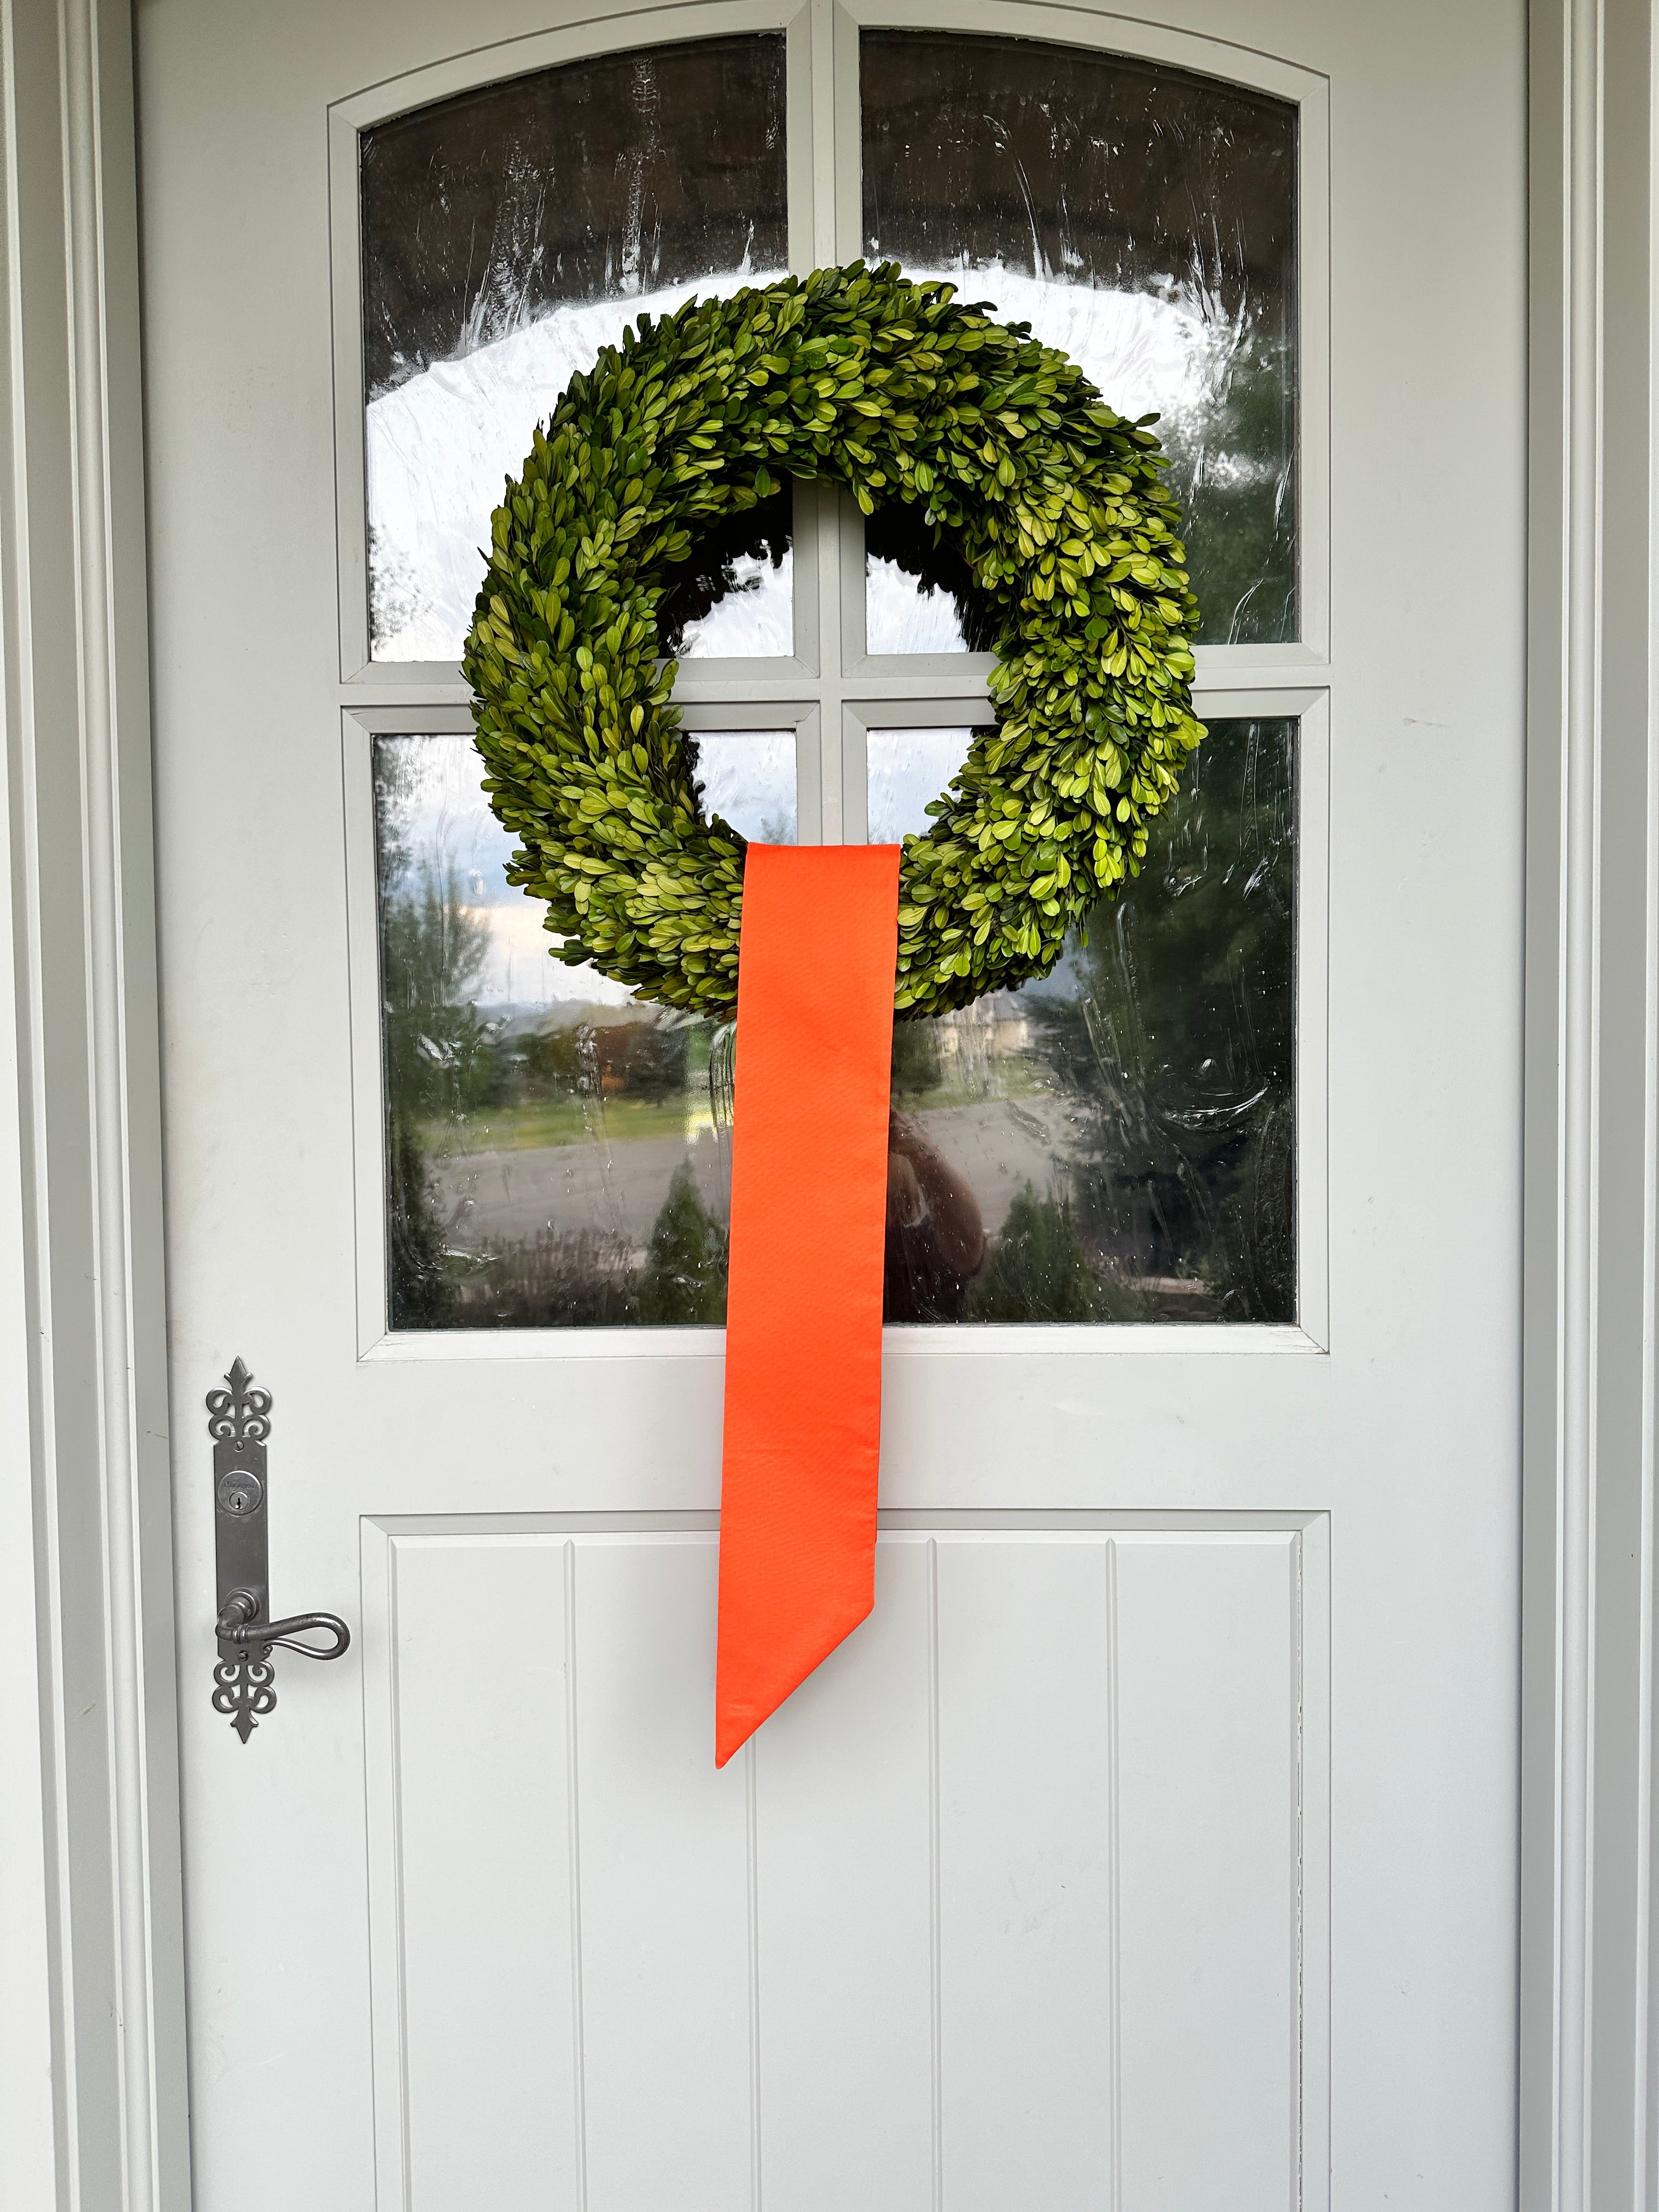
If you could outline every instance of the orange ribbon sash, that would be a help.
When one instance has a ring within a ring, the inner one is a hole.
[[[720,1766],[872,1609],[881,1397],[881,1322],[899,848],[750,846],[746,858],[740,935],[719,1583],[716,1764]]]

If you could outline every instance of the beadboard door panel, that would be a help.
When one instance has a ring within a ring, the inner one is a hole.
[[[1239,1523],[908,1516],[880,1535],[876,1613],[727,1771],[708,1760],[716,1535],[708,1527],[621,1516],[506,1521],[365,1520],[363,1602],[375,1659],[366,1670],[380,2202],[429,2212],[522,2194],[590,2209],[771,2202],[810,2212],[865,2204],[1002,2212],[1038,2169],[1053,2208],[1156,2203],[1176,2212],[1268,2212],[1321,2201],[1298,2189],[1327,2069],[1328,1530],[1324,1519]]]

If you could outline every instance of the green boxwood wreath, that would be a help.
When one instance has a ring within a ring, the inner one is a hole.
[[[1204,736],[1189,702],[1195,606],[1152,422],[1121,419],[1066,357],[954,299],[951,287],[857,264],[689,305],[653,324],[648,317],[568,386],[493,520],[493,549],[464,656],[492,807],[519,842],[508,877],[545,902],[556,957],[581,962],[667,1005],[724,1017],[735,1008],[744,839],[719,818],[701,819],[672,691],[677,665],[659,662],[657,610],[672,572],[706,526],[769,496],[787,476],[847,483],[866,514],[881,501],[906,501],[967,559],[998,620],[994,725],[981,729],[925,836],[903,841],[895,1009],[933,1015],[1051,969],[1071,925],[1139,866],[1151,820],[1176,793],[1186,754]]]

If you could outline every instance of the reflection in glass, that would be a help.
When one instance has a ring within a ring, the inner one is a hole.
[[[1296,636],[1296,125],[1294,106],[1252,90],[1139,59],[1024,40],[868,29],[860,37],[866,253],[900,261],[911,276],[939,276],[1076,360],[1115,410],[1132,417],[1156,410],[1188,527],[1187,543],[1205,640],[1280,641]],[[946,576],[931,599],[908,580],[903,562],[873,545],[866,626],[871,653],[980,647],[945,612],[957,583]]]
[[[788,845],[797,842],[797,767],[794,732],[749,730],[719,732],[701,730],[687,733],[688,750],[693,752],[693,781],[705,819],[718,816],[748,842]]]
[[[1051,977],[944,1018],[896,1026],[886,1304],[890,1322],[1294,1321],[1294,724],[1221,722],[1191,760],[1181,799],[1156,833],[1141,878],[1094,915]],[[395,1328],[711,1322],[723,1318],[729,1194],[730,1030],[643,1004],[592,970],[550,959],[538,905],[505,882],[511,842],[488,811],[477,754],[465,737],[404,737],[375,740],[391,1324]],[[778,743],[778,732],[703,732],[698,775],[724,811],[714,756]]]
[[[970,728],[870,729],[867,735],[868,842],[897,842],[910,836],[925,836],[933,824],[927,808],[942,798],[946,786],[965,760],[973,733]]]
[[[1287,1322],[1295,1320],[1294,1048],[1295,725],[1218,722],[1190,760],[1180,799],[1154,832],[1140,878],[1095,911],[1051,976],[939,1019],[896,1025],[893,1103],[921,1183],[931,1174],[938,1194],[921,1206],[901,1182],[896,1222],[890,1209],[886,1311],[889,1321]],[[963,1268],[973,1246],[969,1200],[986,1247],[976,1266]]]
[[[686,561],[675,568],[658,611],[659,642],[664,655],[670,658],[787,656],[793,653],[793,491],[787,485],[770,500],[699,532]]]
[[[735,556],[730,565],[729,580],[723,581],[707,613],[687,623],[677,644],[663,643],[664,655],[682,658],[787,656],[793,653],[793,555],[787,544],[775,559],[749,552]]]
[[[661,315],[690,297],[768,281],[787,267],[783,38],[769,34],[705,40],[591,58],[491,84],[373,127],[362,136],[361,188],[372,651],[380,660],[455,659],[471,617],[493,508],[567,381],[642,312]]]
[[[866,650],[872,654],[962,653],[971,649],[965,638],[963,612],[954,595],[929,580],[924,581],[895,561],[866,552]]]
[[[933,532],[910,507],[895,501],[878,508],[865,526],[866,651],[872,653],[989,652],[996,642],[996,624],[991,604],[965,562],[950,542],[934,543]]]
[[[639,1002],[588,966],[568,967],[550,957],[541,906],[505,881],[513,842],[488,810],[479,757],[464,736],[379,738],[374,746],[387,1182],[388,1322],[395,1329],[716,1322],[723,1317],[730,1147],[712,1112],[709,1065],[717,1035],[710,1024]]]

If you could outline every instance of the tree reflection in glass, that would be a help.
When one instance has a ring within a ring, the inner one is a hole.
[[[1294,1145],[1295,724],[1276,721],[1218,723],[1191,759],[1180,799],[1154,833],[1140,878],[1095,911],[1051,976],[933,1022],[900,1024],[896,1037],[893,1100],[973,1191],[988,1241],[982,1266],[960,1286],[940,1273],[924,1238],[908,1281],[896,1281],[890,1230],[888,1310],[890,1321],[1291,1322],[1296,1317]],[[871,732],[892,747],[901,732]]]

